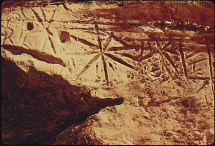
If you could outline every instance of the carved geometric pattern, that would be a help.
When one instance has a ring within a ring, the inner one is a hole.
[[[127,77],[133,76],[140,70],[145,69],[152,79],[160,78],[167,73],[180,86],[184,88],[190,84],[189,79],[201,81],[202,86],[195,92],[199,92],[207,85],[211,84],[213,89],[214,76],[213,72],[214,68],[214,63],[211,49],[214,45],[211,40],[206,41],[208,36],[209,39],[211,34],[203,36],[200,40],[199,37],[178,34],[174,34],[166,32],[161,33],[155,32],[143,32],[149,36],[146,40],[141,38],[134,41],[137,43],[129,44],[129,37],[126,41],[123,37],[124,36],[118,37],[114,31],[108,32],[98,28],[98,24],[94,24],[94,29],[85,28],[85,32],[90,33],[94,39],[93,41],[80,37],[75,34],[69,33],[69,37],[71,47],[67,48],[71,51],[64,54],[71,56],[72,63],[66,66],[68,67],[72,65],[77,71],[77,76],[79,79],[88,74],[87,72],[94,70],[95,74],[101,78],[107,83],[113,82],[117,73],[118,77],[121,72],[116,71],[121,69],[119,66],[126,68],[126,73],[132,73]],[[59,7],[63,7],[66,12],[73,12],[63,3],[56,6],[52,11],[48,12],[45,7],[29,8],[20,7],[20,13],[9,13],[2,24],[2,30],[1,34],[2,38],[2,44],[18,45],[19,47],[21,41],[27,48],[36,49],[40,51],[42,48],[50,46],[53,50],[55,55],[57,53],[56,46],[56,37],[50,29],[50,24],[57,20],[53,17],[59,17],[58,11]],[[25,20],[35,20],[31,23],[21,22],[18,25],[27,24],[29,31],[19,30],[15,30],[15,22],[19,21],[23,18]],[[72,51],[74,47],[71,41],[81,44],[86,46],[76,51]],[[68,28],[64,24],[60,28],[61,30],[64,26],[64,31],[69,32]],[[197,41],[199,46],[192,46],[192,41]],[[77,24],[71,20],[69,25]],[[202,69],[200,65],[205,65],[206,69]],[[80,54],[84,58],[80,61]],[[76,32],[78,32],[80,28],[76,28]],[[84,62],[80,65],[78,61]],[[85,24],[89,21],[83,21]],[[160,60],[159,62],[152,59]],[[179,80],[180,84],[175,80]],[[58,37],[59,41],[62,38]],[[76,58],[79,54],[79,59]],[[49,13],[52,15],[45,15]],[[147,62],[152,62],[147,64]]]

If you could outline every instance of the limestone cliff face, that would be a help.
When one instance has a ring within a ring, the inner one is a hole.
[[[135,144],[139,145],[198,144],[211,144],[214,140],[214,25],[214,4],[210,2],[142,2],[129,1],[117,2],[93,2],[44,2],[6,2],[2,3],[1,22],[1,74],[2,86],[1,90],[2,102],[2,138],[4,144],[52,144],[56,145],[87,144]]]

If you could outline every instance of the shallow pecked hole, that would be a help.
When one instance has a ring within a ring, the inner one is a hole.
[[[65,31],[61,31],[60,34],[60,39],[61,43],[65,43],[69,41],[70,41],[70,34],[69,33]]]
[[[34,27],[33,23],[29,22],[27,24],[27,30],[32,30]]]

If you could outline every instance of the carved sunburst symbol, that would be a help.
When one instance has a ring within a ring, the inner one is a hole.
[[[103,42],[100,36],[101,34],[99,31],[98,26],[99,25],[95,24],[94,31],[95,34],[96,32],[96,39],[97,44],[91,42],[85,39],[83,39],[73,35],[70,35],[73,39],[85,45],[89,46],[90,50],[85,50],[84,52],[68,53],[66,54],[77,55],[87,55],[84,57],[88,57],[88,56],[93,54],[94,56],[91,60],[86,63],[86,59],[85,62],[86,64],[82,70],[77,71],[77,77],[79,77],[84,73],[93,65],[95,65],[94,61],[95,62],[100,60],[102,62],[98,63],[102,65],[102,69],[101,69],[104,73],[105,81],[106,83],[110,83],[109,78],[108,65],[113,71],[115,70],[113,64],[109,62],[104,58],[107,58],[118,64],[118,63],[130,69],[135,69],[133,65],[132,65],[115,54],[114,52],[124,50],[128,50],[133,49],[127,47],[124,41],[123,41],[119,38],[116,37],[113,33],[114,32],[109,33],[107,38]],[[112,39],[113,39],[121,45],[116,47],[110,47],[110,43]],[[98,66],[96,63],[96,68],[98,68]]]

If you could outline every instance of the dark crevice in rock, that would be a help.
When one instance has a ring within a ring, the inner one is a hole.
[[[26,53],[41,61],[46,61],[44,62],[55,64],[59,64],[63,66],[64,67],[66,66],[63,61],[59,58],[57,58],[53,56],[43,53],[40,52],[35,50],[29,50],[19,46],[7,45],[3,45],[2,47],[7,50],[11,52],[16,55],[20,55],[21,54]]]
[[[2,104],[2,134],[4,135],[8,134],[12,136],[2,138],[5,144],[50,144],[54,143],[57,135],[69,127],[73,124],[82,123],[90,116],[97,113],[102,109],[108,106],[117,105],[122,103],[124,99],[123,98],[109,99],[99,99],[92,101],[89,93],[90,91],[87,87],[71,85],[68,81],[64,80],[60,75],[51,76],[43,72],[38,71],[33,67],[26,73],[13,62],[5,59],[1,57],[1,65],[2,67],[1,72],[2,86],[1,90]],[[85,100],[81,100],[82,97],[86,98],[89,102],[88,104]]]
[[[51,131],[49,131],[45,130],[39,133],[32,136],[30,136],[25,140],[21,142],[17,143],[18,145],[35,144],[51,144],[55,142],[57,135],[61,133],[61,132],[65,130],[72,125],[77,124],[82,124],[86,119],[92,115],[96,114],[97,113],[102,109],[108,106],[117,105],[122,104],[124,100],[124,98],[119,98],[112,101],[113,102],[102,103],[94,108],[86,112],[86,111],[79,113],[77,117],[68,117],[66,120],[65,119],[63,124],[56,127]]]

